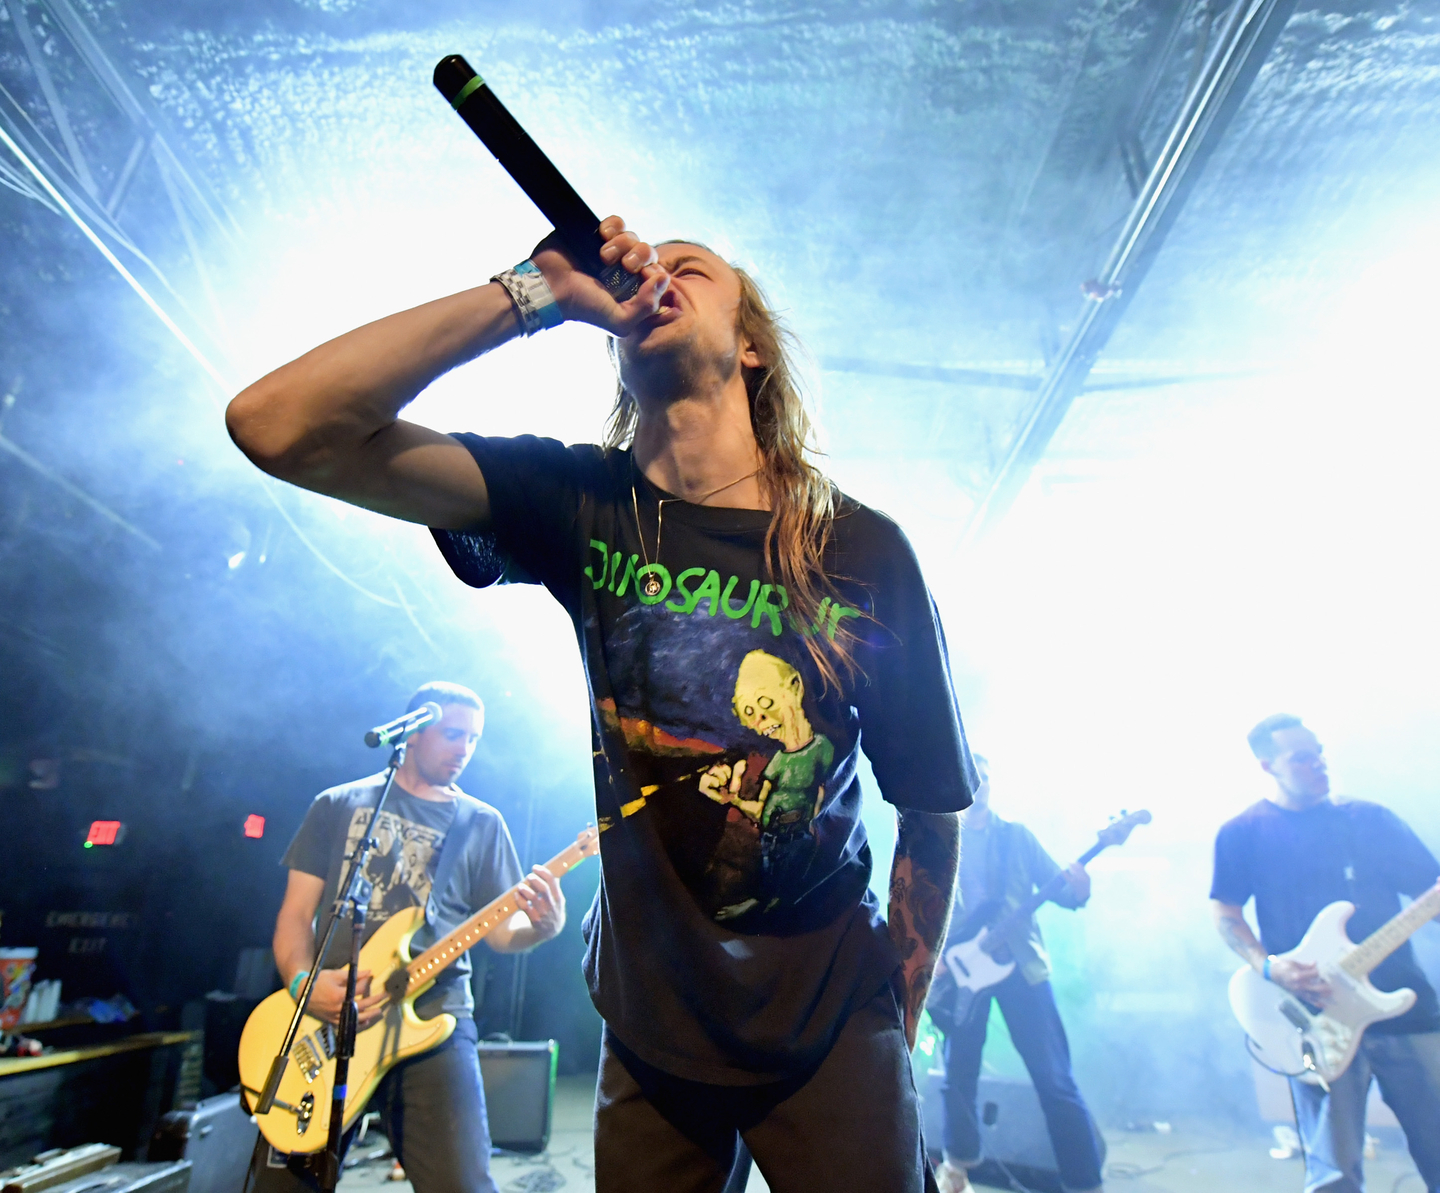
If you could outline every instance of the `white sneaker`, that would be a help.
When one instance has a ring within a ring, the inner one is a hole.
[[[972,1193],[972,1187],[968,1179],[967,1170],[944,1161],[936,1171],[936,1177],[939,1193]]]

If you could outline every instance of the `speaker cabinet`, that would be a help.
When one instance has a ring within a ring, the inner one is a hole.
[[[492,1145],[506,1150],[527,1153],[542,1153],[548,1144],[551,1127],[558,1048],[554,1040],[534,1042],[495,1043],[480,1042],[478,1051]]]
[[[1029,1081],[981,1075],[977,1100],[984,1163],[970,1170],[971,1181],[1003,1188],[1012,1187],[1006,1169],[1022,1184],[1040,1193],[1061,1193],[1062,1188],[1053,1149],[1037,1095]],[[927,1151],[937,1163],[942,1156],[944,1109],[940,1087],[944,1073],[934,1070],[924,1075],[922,1110]]]

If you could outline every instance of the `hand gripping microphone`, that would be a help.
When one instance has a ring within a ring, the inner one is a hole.
[[[376,727],[367,732],[364,737],[365,744],[372,748],[383,746],[398,746],[418,731],[441,719],[443,711],[438,703],[428,702],[420,707],[388,723]]]
[[[620,264],[606,265],[599,255],[604,243],[599,231],[600,220],[464,58],[452,54],[439,61],[433,75],[434,84],[553,226],[578,267],[598,280],[615,301],[622,302],[636,295],[643,279]]]

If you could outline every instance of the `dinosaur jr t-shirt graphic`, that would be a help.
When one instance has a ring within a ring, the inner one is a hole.
[[[780,644],[767,627],[739,626],[702,608],[689,617],[658,604],[638,604],[622,613],[606,639],[615,695],[599,702],[600,716],[626,740],[630,765],[639,780],[639,797],[620,806],[622,819],[643,811],[652,819],[677,873],[704,912],[718,921],[737,921],[754,911],[756,923],[770,913],[796,904],[830,871],[811,867],[823,829],[827,791],[835,791],[836,751],[826,723],[838,710],[806,709],[806,689],[821,689],[800,635]],[[837,829],[847,836],[853,825],[842,814]],[[841,724],[829,731],[852,737]]]
[[[700,779],[700,791],[710,799],[736,808],[758,826],[761,851],[761,871],[765,887],[778,892],[802,875],[813,845],[811,826],[823,807],[826,785],[834,759],[834,748],[827,736],[815,733],[804,711],[804,681],[799,671],[784,660],[757,648],[744,655],[736,678],[733,705],[737,717],[748,730],[780,743],[761,772],[746,783],[751,758],[711,766]],[[749,911],[758,901],[753,895],[736,904],[724,906],[716,913],[720,920]]]
[[[869,884],[871,861],[861,817],[857,761],[862,744],[885,799],[922,811],[955,811],[968,805],[974,778],[955,706],[938,618],[909,545],[888,518],[842,498],[824,563],[829,585],[819,606],[803,618],[764,552],[768,512],[690,505],[658,490],[634,467],[629,453],[538,439],[486,439],[460,435],[485,474],[493,528],[482,534],[436,531],[437,543],[460,578],[482,587],[499,576],[542,583],[571,614],[589,683],[602,882],[584,926],[591,996],[612,1031],[648,1063],[695,1080],[739,1084],[788,1074],[821,1057],[850,1009],[872,999],[899,963]],[[825,682],[809,647],[817,645],[835,660],[842,682]],[[834,652],[842,633],[853,640],[853,669]]]

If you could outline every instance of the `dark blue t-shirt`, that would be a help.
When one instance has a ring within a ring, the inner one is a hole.
[[[1357,907],[1346,931],[1357,944],[1401,910],[1400,895],[1419,897],[1440,878],[1440,864],[1405,822],[1384,806],[1365,801],[1325,802],[1304,811],[1289,810],[1263,799],[1224,825],[1217,836],[1211,898],[1241,907],[1253,896],[1262,945],[1268,953],[1279,954],[1296,947],[1318,912],[1335,901],[1350,901]],[[1418,998],[1410,1012],[1367,1029],[1375,1033],[1404,1033],[1440,1030],[1440,1011],[1434,991],[1419,966],[1408,941],[1371,972],[1371,982],[1382,991],[1413,988]]]
[[[602,884],[584,925],[587,977],[596,1006],[621,1042],[648,1064],[690,1080],[741,1086],[803,1072],[824,1057],[851,1011],[869,1002],[901,962],[869,887],[871,858],[861,818],[857,758],[863,747],[884,798],[903,808],[946,813],[967,807],[975,780],[958,716],[938,617],[910,546],[893,521],[842,498],[824,557],[835,590],[803,621],[764,559],[768,512],[693,505],[654,488],[634,466],[630,453],[532,438],[460,437],[484,474],[492,511],[492,534],[435,533],[440,547],[460,578],[479,586],[496,578],[496,554],[550,591],[571,616],[589,681]],[[820,675],[806,642],[830,651],[840,626],[855,636],[855,670],[838,686]]]

